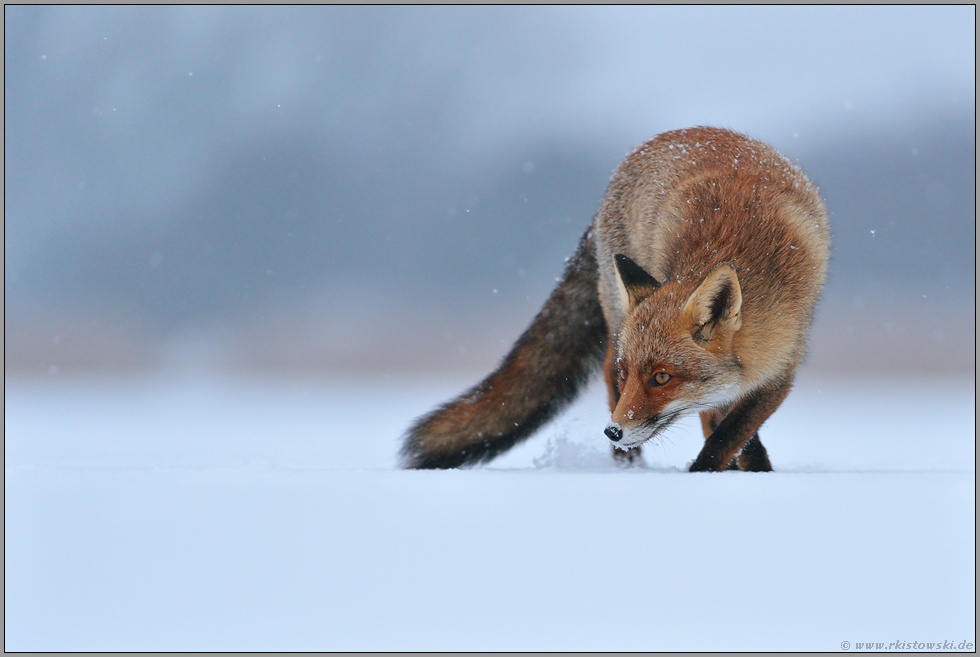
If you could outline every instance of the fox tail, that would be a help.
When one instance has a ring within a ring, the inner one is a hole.
[[[477,385],[421,418],[407,431],[401,451],[401,463],[404,468],[450,468],[486,462],[524,440],[574,400],[605,355],[607,331],[598,296],[598,267],[591,227],[582,238],[574,255],[568,262],[562,277],[542,309],[513,346],[498,368]]]

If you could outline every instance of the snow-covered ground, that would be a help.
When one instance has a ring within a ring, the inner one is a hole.
[[[690,474],[683,471],[701,447],[696,418],[676,428],[662,445],[645,447],[646,467],[621,471],[610,460],[602,389],[595,385],[569,412],[523,445],[484,468],[456,471],[399,471],[394,466],[400,435],[412,418],[474,383],[476,378],[356,377],[299,380],[204,377],[98,380],[55,377],[46,381],[7,379],[5,387],[5,649],[17,650],[834,650],[864,642],[969,641],[975,646],[975,379],[926,378],[913,372],[904,378],[855,380],[803,375],[785,404],[760,432],[777,472]]]

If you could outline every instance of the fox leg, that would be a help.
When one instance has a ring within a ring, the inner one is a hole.
[[[728,409],[723,410],[713,409],[700,412],[699,415],[705,439],[709,438],[720,423]]]
[[[700,412],[699,415],[705,439],[709,438],[721,422],[729,408],[724,409],[714,409]],[[739,470],[739,465],[735,457],[727,464],[726,470]]]
[[[758,432],[755,432],[737,455],[727,465],[726,470],[739,470],[761,472],[773,471],[765,448],[762,444]],[[699,414],[704,435],[707,440],[717,428],[730,408],[705,410]]]
[[[708,437],[702,450],[692,465],[689,471],[720,471],[726,468],[741,450],[737,463],[742,469],[760,471],[771,471],[771,464],[758,436],[758,429],[779,406],[789,393],[792,383],[791,376],[774,386],[759,390],[733,404]],[[702,426],[707,431],[711,417],[707,423],[703,413]]]
[[[772,466],[765,448],[761,442],[757,431],[743,447],[737,458],[739,468],[744,471],[761,472],[772,472]]]
[[[608,342],[608,346],[604,364],[604,375],[607,388],[609,408],[611,413],[615,410],[620,397],[618,368],[616,362],[616,339],[610,335]],[[611,447],[614,460],[617,464],[627,467],[643,461],[641,457],[642,452],[640,447],[636,447],[628,451],[618,449],[614,443]]]

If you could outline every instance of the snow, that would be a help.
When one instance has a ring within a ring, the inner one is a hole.
[[[348,376],[308,380],[208,376],[77,380],[62,375],[46,381],[7,379],[5,387],[5,649],[14,650],[837,650],[843,641],[975,641],[975,381],[937,377],[856,380],[804,375],[784,405],[760,432],[777,472],[701,474],[683,472],[701,444],[696,417],[675,426],[660,445],[644,445],[646,467],[623,470],[612,461],[602,387],[597,384],[563,416],[529,441],[483,468],[452,471],[400,471],[394,467],[401,433],[413,418],[476,382],[474,377]]]

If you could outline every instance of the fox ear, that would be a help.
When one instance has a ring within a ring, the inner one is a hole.
[[[616,267],[617,279],[621,302],[623,307],[626,311],[631,311],[644,299],[661,286],[654,278],[641,267],[627,256],[620,254],[614,256]]]
[[[734,267],[728,263],[722,263],[713,270],[687,300],[683,313],[690,323],[693,336],[698,341],[707,342],[720,335],[731,335],[741,327],[741,311],[742,299],[740,287]]]

